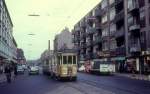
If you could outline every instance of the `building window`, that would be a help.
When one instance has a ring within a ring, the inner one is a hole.
[[[114,3],[116,1],[114,0],[109,0],[109,3],[110,5]]]
[[[150,23],[150,7],[149,9],[149,25]]]
[[[116,49],[117,46],[116,43],[115,39],[114,39],[110,41],[110,49]]]
[[[129,16],[128,19],[128,26],[129,26],[133,25],[134,21],[133,23],[133,16]]]
[[[109,47],[108,42],[104,42],[102,46],[103,51],[107,51]]]
[[[114,34],[116,31],[116,25],[114,24],[113,23],[110,27],[110,34]]]
[[[144,6],[145,6],[145,0],[138,0],[139,2],[139,6],[140,8]]]
[[[141,27],[145,27],[146,23],[145,16],[145,12],[143,10],[140,14],[140,25]]]
[[[150,49],[150,43],[149,40],[150,42],[150,37],[148,37],[147,44],[147,48]],[[148,31],[148,36],[150,36],[150,31]]]
[[[110,11],[110,20],[113,20],[115,17],[115,13],[116,15],[115,10],[115,8],[113,7]]]
[[[102,19],[102,23],[106,23],[108,19],[107,18],[107,14],[103,15]]]
[[[108,28],[106,28],[102,30],[102,36],[108,36]]]
[[[103,9],[103,8],[107,7],[107,0],[103,0],[101,4],[101,8]]]
[[[133,0],[128,0],[128,9],[132,8],[133,6]]]

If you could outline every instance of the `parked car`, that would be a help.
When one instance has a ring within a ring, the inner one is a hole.
[[[37,66],[31,66],[29,69],[29,74],[39,74],[39,67]]]
[[[24,68],[21,66],[17,66],[17,73],[20,74],[24,74]]]
[[[78,68],[79,73],[80,72],[84,72],[85,70],[85,68],[83,64],[80,68]]]

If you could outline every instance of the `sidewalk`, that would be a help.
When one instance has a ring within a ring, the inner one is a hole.
[[[0,74],[0,84],[6,82],[7,82],[7,80],[5,74],[3,73],[4,74]],[[14,81],[15,80],[14,76],[14,72],[11,72],[11,80]]]
[[[147,75],[134,74],[121,73],[115,73],[116,76],[128,77],[128,78],[140,80],[150,81],[150,74],[149,76]]]
[[[6,78],[5,74],[0,74],[0,84],[4,82],[6,82]]]

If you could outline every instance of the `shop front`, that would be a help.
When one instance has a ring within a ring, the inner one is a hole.
[[[143,63],[144,61],[144,66],[143,71],[144,69],[144,74],[150,74],[150,51],[144,51],[146,52],[142,52],[142,57],[144,58]]]
[[[125,57],[112,57],[111,60],[111,62],[115,64],[116,68],[116,72],[121,72],[119,73],[125,72]]]
[[[137,58],[128,58],[126,61],[126,65],[125,63],[126,67],[126,72],[131,73],[140,73],[142,68],[141,69],[142,66],[140,64],[140,58],[136,57]]]

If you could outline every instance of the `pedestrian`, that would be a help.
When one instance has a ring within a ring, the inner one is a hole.
[[[5,68],[5,73],[7,80],[8,83],[11,83],[11,69],[10,65],[7,64]]]
[[[14,74],[16,78],[17,76],[18,73],[17,72],[17,65],[14,65]]]

